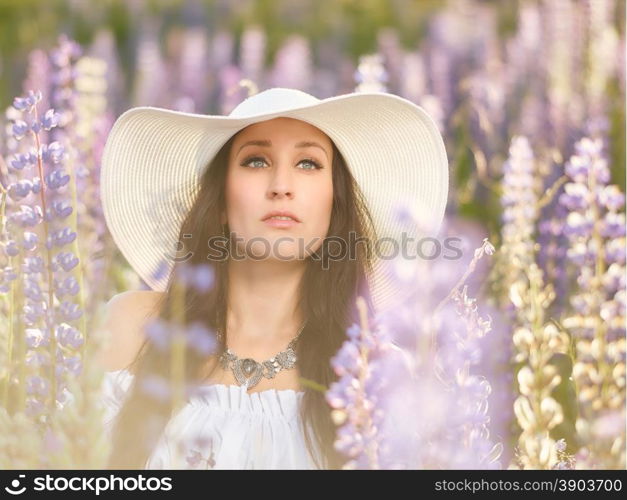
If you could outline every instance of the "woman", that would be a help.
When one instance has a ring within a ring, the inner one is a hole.
[[[274,88],[245,99],[228,117],[195,115],[154,108],[134,108],[118,118],[105,147],[101,178],[104,215],[118,248],[153,291],[124,292],[110,301],[105,327],[111,337],[102,357],[105,368],[105,396],[112,425],[111,468],[171,468],[175,466],[210,468],[340,468],[345,460],[333,447],[336,429],[323,391],[337,379],[329,362],[346,338],[346,329],[357,320],[355,299],[363,296],[371,312],[383,310],[395,300],[390,276],[378,251],[380,237],[397,237],[400,232],[394,202],[409,202],[432,226],[407,230],[413,237],[435,232],[443,215],[448,184],[446,153],[436,126],[420,107],[390,94],[350,94],[322,100],[293,89]],[[185,346],[184,381],[196,389],[173,415],[169,396],[155,397],[154,380],[170,380],[172,345],[161,343],[154,327],[144,328],[158,318],[207,328],[210,335],[216,331],[217,347],[212,353],[195,348],[190,336]],[[204,271],[211,286],[191,276],[189,270]],[[176,283],[186,283],[182,296]],[[223,235],[225,246],[214,244]]]

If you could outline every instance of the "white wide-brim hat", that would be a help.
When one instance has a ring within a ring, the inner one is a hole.
[[[174,254],[184,216],[192,207],[204,169],[230,137],[250,124],[278,117],[291,117],[311,124],[327,134],[341,153],[360,188],[373,218],[378,237],[400,240],[402,231],[414,238],[436,236],[443,218],[448,194],[448,163],[444,142],[436,124],[423,108],[399,96],[381,92],[353,93],[320,99],[299,90],[287,88],[272,88],[246,98],[228,116],[196,114],[153,107],[133,107],[118,117],[108,136],[103,153],[101,169],[101,196],[105,220],[116,245],[132,267],[149,287],[157,291],[165,291],[174,262],[169,256]],[[381,311],[394,304],[397,290],[388,260],[377,258],[368,280],[375,307]],[[399,203],[406,207],[424,223],[421,227],[404,225],[398,215]]]

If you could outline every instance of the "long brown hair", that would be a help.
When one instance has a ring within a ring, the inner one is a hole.
[[[371,244],[376,236],[372,219],[360,190],[339,150],[333,143],[332,181],[333,185],[333,202],[330,226],[327,237],[316,253],[321,259],[307,258],[306,268],[300,287],[299,306],[307,322],[296,345],[299,375],[327,388],[338,379],[329,361],[347,338],[346,329],[359,319],[354,299],[360,294],[366,301],[371,311],[373,307],[366,278],[372,268]],[[226,261],[207,259],[207,240],[224,234],[219,215],[225,211],[225,187],[230,149],[235,135],[224,145],[210,163],[202,177],[198,194],[180,229],[179,241],[184,241],[192,256],[186,264],[210,264],[214,271],[214,281],[211,290],[201,292],[193,287],[185,287],[184,323],[200,322],[212,330],[226,331],[227,292],[228,288]],[[117,414],[112,433],[112,451],[109,458],[108,469],[138,469],[144,467],[172,412],[169,401],[163,401],[141,390],[141,382],[145,377],[157,375],[168,381],[170,376],[170,350],[160,349],[147,336],[137,355],[127,368],[135,376],[127,397]],[[339,469],[348,458],[333,448],[337,428],[331,417],[331,409],[324,397],[324,392],[307,385],[302,401],[301,418],[306,445],[318,468]],[[181,262],[176,262],[169,278],[167,290],[155,308],[154,316],[170,321],[174,305],[173,284],[181,274]],[[353,241],[348,237],[351,232],[365,245],[357,244],[353,258],[329,259],[324,270],[325,254],[330,250],[327,241]],[[206,360],[194,349],[188,346],[185,352],[185,381],[193,384]],[[313,438],[321,452],[322,463],[313,451]],[[219,352],[226,347],[224,338],[218,345]],[[194,236],[183,240],[183,234]],[[310,436],[308,426],[313,430],[314,436]]]

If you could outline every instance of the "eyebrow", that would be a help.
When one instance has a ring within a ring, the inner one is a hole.
[[[272,142],[268,140],[252,140],[248,141],[241,146],[240,147],[237,152],[238,154],[243,148],[247,146],[254,145],[264,147],[272,147]],[[294,146],[297,148],[316,147],[320,149],[324,152],[328,160],[329,158],[327,152],[321,145],[316,142],[312,141],[301,141]]]

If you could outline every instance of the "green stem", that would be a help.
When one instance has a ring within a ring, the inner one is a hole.
[[[40,191],[43,215],[44,247],[46,249],[48,290],[48,314],[52,314],[54,307],[53,275],[52,266],[52,253],[48,245],[49,232],[48,227],[49,223],[46,219],[46,205],[45,194],[47,190],[45,185],[43,163],[39,134],[31,131],[34,137],[36,146],[38,171],[41,183],[41,187]],[[56,373],[57,355],[57,344],[54,332],[49,331],[50,344],[51,366],[50,372],[51,388],[51,411],[56,411],[56,403],[57,377]],[[37,110],[38,109],[34,108],[34,113],[35,121],[39,120]],[[48,319],[44,317],[44,321],[47,331],[48,327]]]
[[[600,229],[602,223],[600,211],[596,201],[592,198],[591,202],[592,218],[594,222],[591,237],[597,250],[594,272],[594,278],[591,284],[591,293],[594,298],[595,310],[591,313],[594,315],[595,327],[595,337],[599,345],[600,358],[597,359],[599,375],[601,376],[601,380],[600,397],[604,407],[606,405],[608,386],[608,381],[611,376],[611,369],[606,362],[604,354],[606,350],[606,334],[607,326],[600,316],[600,298],[605,294],[601,285],[603,276],[605,272],[605,260],[603,240]],[[595,193],[597,188],[595,176],[592,174],[589,175],[589,187],[590,193]]]
[[[78,202],[76,182],[76,174],[73,161],[70,166],[71,175],[70,190],[73,210],[70,216],[70,223],[71,229],[75,232],[76,237],[72,245],[73,252],[79,260],[79,265],[75,267],[72,274],[79,284],[79,293],[78,298],[80,310],[83,311],[80,320],[80,330],[83,336],[84,341],[80,350],[81,358],[84,359],[86,346],[88,341],[87,337],[86,310],[86,304],[84,284],[84,278],[86,262],[80,250],[78,224],[78,214],[77,212]]]

